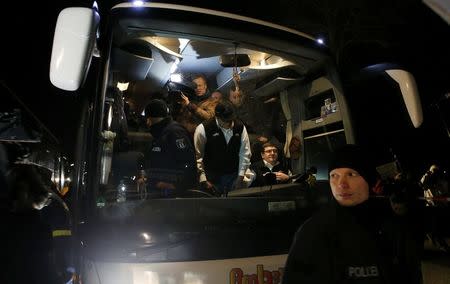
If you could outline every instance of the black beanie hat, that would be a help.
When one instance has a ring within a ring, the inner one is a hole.
[[[167,117],[169,114],[169,110],[167,104],[162,100],[158,99],[154,99],[146,106],[145,111],[145,117],[152,117],[156,118],[161,117]]]
[[[330,173],[333,169],[338,168],[350,168],[358,172],[365,180],[368,184],[370,188],[374,186],[377,180],[378,175],[376,169],[371,153],[363,148],[359,146],[351,144],[347,144],[339,148],[334,151],[328,165],[328,173]]]
[[[216,117],[224,121],[232,121],[235,117],[234,111],[234,107],[231,102],[227,101],[228,100],[223,100],[218,103],[215,108],[215,113]]]

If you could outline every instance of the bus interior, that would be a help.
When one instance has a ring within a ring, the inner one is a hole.
[[[107,65],[107,86],[105,93],[102,133],[103,137],[113,137],[111,147],[102,146],[106,152],[112,151],[112,160],[108,154],[102,156],[101,184],[109,185],[112,193],[117,187],[117,182],[124,176],[137,176],[139,165],[128,167],[123,164],[145,156],[145,147],[152,138],[145,126],[144,108],[154,98],[166,100],[173,116],[179,107],[177,100],[180,91],[192,98],[195,94],[191,79],[200,74],[206,76],[209,93],[220,92],[223,99],[229,99],[235,105],[238,118],[246,125],[251,144],[263,135],[278,145],[293,174],[300,174],[313,165],[318,169],[317,177],[319,181],[327,179],[326,156],[336,147],[353,141],[353,134],[344,97],[336,76],[329,64],[326,53],[317,52],[300,46],[291,47],[305,50],[297,54],[292,50],[283,49],[286,42],[269,43],[239,34],[218,34],[214,27],[197,27],[196,34],[163,30],[164,21],[130,18],[123,16],[112,29],[109,61]],[[304,142],[298,154],[291,157],[289,144],[293,136]],[[119,91],[122,85],[127,85],[127,90]],[[255,159],[261,153],[251,153]],[[128,172],[117,173],[126,167]],[[115,158],[124,160],[117,163]],[[193,29],[188,25],[185,30]],[[111,176],[116,176],[113,183]]]

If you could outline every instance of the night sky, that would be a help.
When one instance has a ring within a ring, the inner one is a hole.
[[[283,0],[275,7],[253,1],[188,1],[183,2],[211,6],[224,10],[237,12],[290,26],[317,35],[324,35],[332,50],[339,52],[336,58],[339,68],[344,72],[349,72],[362,66],[381,60],[394,59],[400,61],[410,69],[416,78],[422,98],[425,116],[424,126],[419,130],[422,141],[411,141],[412,145],[417,142],[418,147],[431,147],[423,157],[425,163],[439,158],[447,163],[449,159],[441,159],[448,154],[449,138],[444,131],[437,112],[433,104],[439,97],[450,90],[450,49],[448,41],[450,34],[449,25],[420,1],[289,1]],[[58,13],[63,7],[74,6],[90,6],[90,1],[54,1],[33,1],[18,5],[8,4],[2,7],[1,32],[1,80],[20,97],[33,112],[61,141],[64,151],[70,155],[73,151],[80,110],[80,100],[72,93],[59,90],[51,85],[49,79],[49,66],[54,27]]]

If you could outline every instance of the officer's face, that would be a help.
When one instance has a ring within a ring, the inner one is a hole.
[[[273,165],[277,162],[278,158],[278,152],[277,148],[269,146],[264,149],[261,155],[263,159],[264,160],[269,163]]]
[[[333,195],[336,200],[340,205],[345,206],[354,206],[359,204],[365,201],[369,198],[369,185],[361,175],[356,171],[350,168],[335,168],[330,173],[330,184]]]

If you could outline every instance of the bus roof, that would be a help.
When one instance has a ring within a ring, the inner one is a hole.
[[[129,2],[114,5],[111,9],[126,8],[139,8],[143,7],[152,8],[166,9],[191,12],[217,16],[246,22],[260,25],[297,35],[303,38],[309,39],[313,41],[317,41],[317,39],[310,35],[306,33],[298,31],[297,30],[280,25],[265,21],[249,17],[239,15],[231,13],[225,12],[209,9],[190,6],[181,5],[164,3],[143,3],[140,7],[134,4]]]

